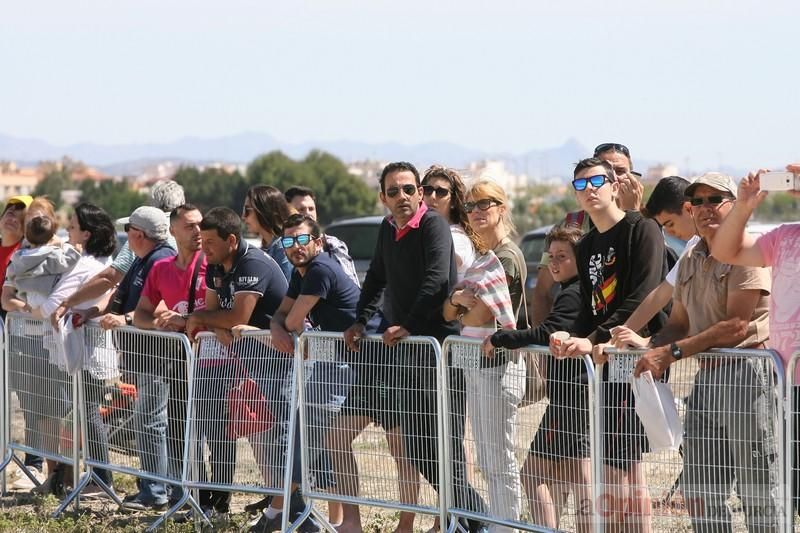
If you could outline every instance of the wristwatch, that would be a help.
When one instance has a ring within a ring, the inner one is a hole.
[[[133,321],[132,318],[133,317],[129,314],[125,314],[125,323],[127,326],[131,326]]]
[[[670,350],[672,357],[676,360],[681,360],[684,354],[683,353],[682,349],[674,342],[670,344]]]

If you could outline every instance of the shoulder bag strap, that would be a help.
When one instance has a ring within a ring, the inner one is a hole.
[[[194,267],[189,290],[188,313],[190,314],[194,311],[195,303],[195,297],[197,281],[201,265],[204,259],[204,253],[201,251],[196,260]]]

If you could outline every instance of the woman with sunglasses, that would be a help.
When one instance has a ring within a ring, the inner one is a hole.
[[[464,184],[459,174],[453,170],[437,165],[433,165],[425,173],[422,180],[423,200],[428,208],[435,210],[449,222],[455,250],[457,266],[457,280],[461,282],[467,269],[471,266],[476,257],[476,249],[481,248],[479,236],[470,225],[467,213],[464,208],[466,193]]]
[[[291,277],[293,268],[281,246],[280,239],[283,234],[283,221],[288,219],[293,210],[289,205],[281,191],[274,187],[267,185],[255,185],[248,190],[244,202],[242,213],[242,218],[248,230],[262,238],[262,249],[278,264],[288,281]]]
[[[445,317],[460,316],[463,326],[461,335],[483,339],[496,331],[498,325],[504,329],[514,329],[522,306],[524,284],[527,272],[524,256],[510,238],[514,230],[507,197],[502,188],[492,181],[480,180],[469,189],[464,207],[468,215],[470,226],[479,237],[478,258],[465,275],[465,288],[458,285],[445,306]],[[515,449],[517,407],[525,392],[525,361],[515,362],[498,353],[491,357],[482,357],[479,369],[465,370],[464,375],[467,394],[467,408],[477,450],[478,463],[489,487],[489,511],[492,516],[508,520],[519,520],[521,508],[521,484]],[[492,531],[511,531],[502,527]]]

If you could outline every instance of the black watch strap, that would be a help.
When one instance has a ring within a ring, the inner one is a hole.
[[[124,315],[125,319],[125,323],[126,325],[131,326],[133,322],[132,316],[129,314],[127,313]]]
[[[670,344],[670,349],[672,357],[677,360],[681,360],[684,354],[683,353],[682,349],[674,342]]]

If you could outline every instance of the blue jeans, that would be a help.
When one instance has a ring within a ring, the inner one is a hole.
[[[167,424],[167,406],[170,389],[167,378],[144,372],[136,375],[137,398],[134,408],[134,425],[136,433],[136,441],[142,469],[147,472],[163,477],[167,477],[168,471],[167,444],[166,440]],[[165,483],[141,478],[138,483],[141,497],[155,504],[166,504],[168,500],[167,488]]]

